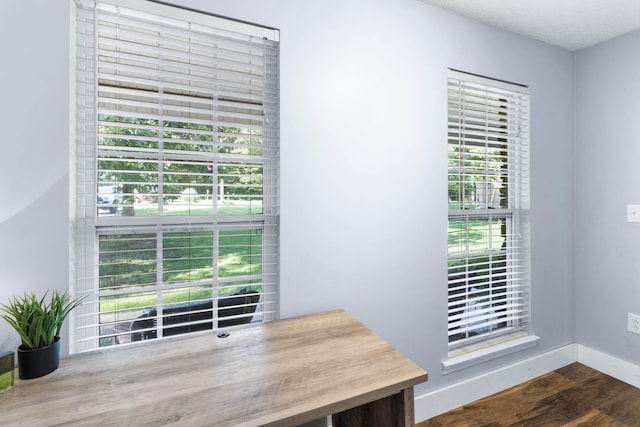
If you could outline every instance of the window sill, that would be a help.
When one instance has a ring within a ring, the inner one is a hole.
[[[475,350],[462,353],[452,357],[442,362],[443,374],[446,375],[490,360],[533,347],[538,343],[540,337],[533,335],[528,335],[519,337]]]

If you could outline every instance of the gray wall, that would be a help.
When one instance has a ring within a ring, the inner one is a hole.
[[[41,294],[48,289],[69,289],[69,122],[69,26],[70,6],[67,1],[0,1],[0,119],[2,126],[0,137],[0,302],[6,303],[9,298],[25,291]],[[4,321],[0,319],[0,352],[16,348],[20,339]]]
[[[640,204],[640,89],[640,57],[637,53],[640,45],[640,32],[634,32],[578,53],[576,57],[576,142],[576,243],[576,342],[637,364],[640,359],[640,336],[627,332],[627,312],[640,314],[640,223],[626,223],[626,204]]]
[[[281,29],[281,247],[281,313],[283,317],[342,307],[430,372],[430,382],[417,388],[416,394],[452,383],[570,343],[574,340],[573,266],[574,132],[574,54],[486,26],[413,0],[325,0],[312,3],[292,0],[176,0],[172,2]],[[532,331],[542,338],[535,348],[446,376],[441,375],[441,361],[446,358],[446,242],[447,212],[446,173],[446,80],[448,67],[529,85],[532,99]],[[6,65],[0,68],[3,99],[0,114],[5,122],[0,163],[0,300],[26,289],[65,288],[69,280],[68,181],[69,3],[65,0],[9,1],[0,3],[0,52]],[[0,343],[13,333],[0,324]],[[36,26],[41,34],[34,38],[27,36],[27,29]]]

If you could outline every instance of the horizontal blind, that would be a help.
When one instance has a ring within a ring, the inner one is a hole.
[[[77,10],[77,182],[75,243],[76,263],[76,293],[86,299],[76,315],[76,351],[173,334],[272,319],[277,315],[279,210],[278,85],[278,32],[150,2],[123,1],[98,3],[78,1]]]
[[[448,82],[448,185],[449,207],[448,236],[448,333],[450,349],[526,329],[529,322],[529,97],[527,88],[450,70]]]

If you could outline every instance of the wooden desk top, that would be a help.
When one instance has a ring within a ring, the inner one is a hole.
[[[296,425],[361,405],[393,394],[427,380],[427,373],[341,309],[275,321],[232,331],[228,338],[219,338],[211,332],[196,336],[146,342],[141,345],[115,347],[62,359],[58,370],[42,378],[16,381],[14,388],[0,395],[0,424],[38,426],[58,424],[85,426],[90,425],[161,425],[218,426]]]

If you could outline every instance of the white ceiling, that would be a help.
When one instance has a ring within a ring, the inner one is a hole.
[[[640,0],[420,0],[426,3],[442,7],[479,21],[487,23],[538,40],[570,50],[575,51],[588,47],[640,28]]]

